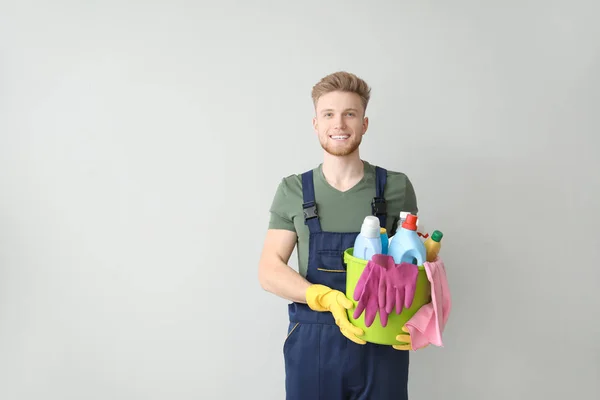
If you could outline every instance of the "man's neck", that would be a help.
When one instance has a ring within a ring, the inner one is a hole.
[[[358,151],[357,151],[349,155],[342,157],[334,156],[325,152],[325,155],[322,170],[326,180],[329,184],[338,190],[344,192],[350,189],[358,183],[364,177],[364,166],[363,162],[360,158]]]

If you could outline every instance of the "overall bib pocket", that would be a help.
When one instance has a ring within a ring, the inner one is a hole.
[[[343,260],[343,251],[331,250],[317,250],[317,270],[324,272],[339,273],[346,273]]]

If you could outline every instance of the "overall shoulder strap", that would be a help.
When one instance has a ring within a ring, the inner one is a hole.
[[[318,216],[317,207],[315,199],[315,195],[313,177],[313,169],[302,174],[303,209],[305,224],[308,225],[310,233],[322,232]]]
[[[387,170],[383,168],[376,166],[376,195],[372,201],[372,209],[373,215],[379,218],[380,222],[380,226],[385,227],[387,220],[387,206],[386,201],[384,197],[384,193],[385,187],[387,180]]]

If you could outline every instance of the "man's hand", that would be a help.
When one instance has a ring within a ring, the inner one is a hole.
[[[342,292],[335,290],[323,285],[313,284],[306,291],[306,298],[308,306],[313,310],[322,312],[327,311],[331,312],[334,318],[336,324],[340,329],[341,333],[350,340],[361,345],[367,342],[357,337],[364,335],[363,330],[351,324],[347,315],[347,310],[353,308],[353,303]]]

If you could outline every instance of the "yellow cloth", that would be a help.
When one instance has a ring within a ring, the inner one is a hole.
[[[353,308],[353,303],[341,292],[319,284],[313,284],[306,290],[306,298],[308,306],[315,311],[323,312],[327,311],[332,313],[336,324],[340,329],[341,333],[350,340],[358,344],[365,344],[365,341],[357,337],[364,335],[364,331],[350,323],[347,314],[347,310]]]

